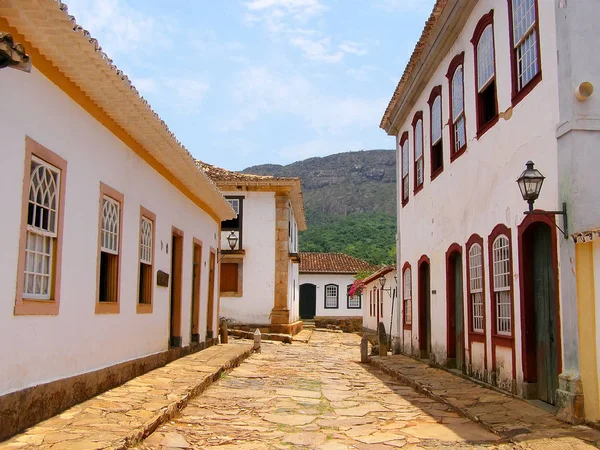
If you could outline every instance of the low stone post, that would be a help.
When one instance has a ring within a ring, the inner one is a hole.
[[[363,334],[362,338],[361,339],[360,349],[361,355],[361,363],[368,363],[368,340],[367,336]]]
[[[387,356],[388,345],[387,344],[387,336],[383,322],[379,322],[378,327],[378,340],[379,352],[379,356]]]
[[[255,352],[260,353],[261,351],[261,333],[259,329],[257,328],[254,334],[254,344],[253,348]]]
[[[226,319],[222,319],[220,325],[220,332],[221,344],[227,344],[228,342],[228,327]]]

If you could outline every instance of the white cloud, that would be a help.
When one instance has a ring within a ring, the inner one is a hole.
[[[164,85],[167,89],[166,93],[174,96],[173,102],[179,113],[188,114],[192,114],[198,111],[201,103],[204,99],[210,88],[209,83],[201,79],[193,78],[183,78],[169,78],[164,81]]]
[[[332,63],[336,63],[342,60],[344,56],[344,52],[340,50],[333,52],[330,51],[331,43],[331,38],[325,38],[314,40],[301,37],[291,38],[290,43],[301,50],[307,59],[312,61]]]
[[[427,13],[432,10],[434,2],[430,0],[431,1],[419,0],[376,0],[375,3],[382,8],[389,11],[400,12],[406,13],[407,12]]]
[[[346,74],[350,77],[357,81],[361,82],[370,81],[371,77],[371,73],[372,73],[377,69],[373,66],[362,66],[364,67],[351,68],[346,70]],[[395,79],[396,83],[399,77]]]
[[[360,56],[367,54],[367,50],[366,50],[364,45],[360,43],[349,41],[343,41],[339,47],[341,51],[347,54],[352,54]]]
[[[264,23],[270,31],[277,32],[289,30],[294,23],[303,23],[313,17],[318,16],[324,12],[327,8],[322,4],[320,0],[253,0],[245,3],[245,5],[249,12],[245,19],[250,23]]]

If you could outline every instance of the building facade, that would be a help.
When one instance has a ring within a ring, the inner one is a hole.
[[[300,179],[252,175],[233,172],[217,167],[200,163],[203,169],[221,190],[236,212],[237,218],[221,222],[221,277],[220,286],[221,304],[220,317],[228,320],[231,325],[258,328],[276,333],[295,334],[302,329],[299,313],[299,277],[298,232],[306,229],[306,225]]]
[[[0,335],[4,342],[14,342],[1,348],[0,391],[0,439],[83,400],[184,354],[216,343],[218,296],[214,286],[218,283],[217,259],[219,223],[235,216],[231,207],[155,113],[100,50],[96,42],[83,33],[57,2],[49,0],[23,0],[4,3],[0,20],[0,53],[9,67],[0,69],[0,101],[3,166],[2,187],[3,219],[0,226],[6,247],[0,256]],[[11,50],[25,50],[30,61],[27,71],[11,69]],[[28,414],[19,414],[25,404]]]
[[[555,406],[562,419],[576,421],[584,417],[577,316],[574,240],[563,237],[564,217],[545,214],[523,214],[527,206],[515,182],[529,160],[547,177],[534,208],[547,211],[562,211],[562,205],[583,217],[580,200],[572,194],[579,188],[591,193],[598,181],[573,185],[573,159],[561,146],[573,146],[572,138],[561,138],[565,122],[573,121],[573,112],[592,105],[583,106],[574,96],[575,87],[599,73],[584,69],[585,63],[567,43],[578,42],[577,29],[585,30],[587,38],[596,38],[591,17],[597,17],[597,5],[573,5],[579,2],[524,0],[438,0],[383,117],[381,127],[396,139],[398,155],[398,265],[402,288],[399,305],[402,310],[396,340],[400,351],[459,369],[470,376],[526,398],[536,398]],[[591,121],[580,120],[575,128],[589,129],[579,134],[581,147],[589,150],[598,141]],[[578,222],[569,214],[569,231]],[[584,25],[578,25],[572,15],[579,17]],[[592,222],[597,226],[596,204]]]
[[[395,266],[385,266],[362,280],[363,286],[363,290],[362,295],[365,300],[363,308],[363,330],[368,332],[375,333],[380,322],[384,325],[387,334],[393,336],[397,336],[398,332],[397,328],[398,324],[397,316],[401,313],[396,301],[398,295],[397,278],[397,272]]]

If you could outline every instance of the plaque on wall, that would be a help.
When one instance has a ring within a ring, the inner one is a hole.
[[[158,270],[157,275],[157,285],[160,286],[164,287],[168,287],[169,283],[169,274],[166,273],[161,270]]]

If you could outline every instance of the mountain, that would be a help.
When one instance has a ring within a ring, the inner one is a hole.
[[[330,156],[310,158],[287,165],[265,164],[246,168],[241,172],[251,174],[281,176],[297,176],[301,177],[308,229],[300,234],[299,242],[301,251],[333,252],[342,252],[365,260],[375,264],[392,263],[395,258],[396,209],[396,159],[394,150],[370,150],[335,154]]]

